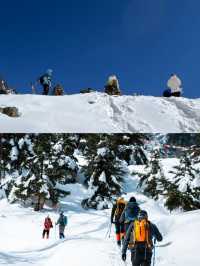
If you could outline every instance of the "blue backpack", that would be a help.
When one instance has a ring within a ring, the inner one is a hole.
[[[125,210],[125,222],[129,222],[134,221],[137,217],[140,209],[137,203],[133,202],[128,202],[128,203]]]
[[[60,224],[62,226],[66,226],[67,224],[67,217],[63,215],[60,217],[59,225]]]

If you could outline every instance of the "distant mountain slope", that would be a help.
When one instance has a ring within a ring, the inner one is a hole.
[[[109,96],[103,93],[92,93],[86,94],[67,95],[62,97],[34,95],[0,95],[0,107],[11,106],[18,107],[21,114],[20,118],[11,118],[0,113],[0,132],[25,132],[29,133],[38,132],[44,132],[93,133],[100,133],[104,132],[109,133],[139,132],[150,133],[175,133],[200,132],[200,99],[172,98],[166,98],[147,96]]]

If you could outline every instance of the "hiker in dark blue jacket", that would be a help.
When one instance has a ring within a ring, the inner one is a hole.
[[[44,75],[43,75],[39,78],[39,82],[43,87],[43,95],[48,95],[49,93],[49,91],[52,85],[51,83],[52,81],[53,70],[49,69],[48,69]]]
[[[131,197],[124,210],[121,216],[120,221],[122,223],[124,223],[125,227],[125,233],[128,230],[130,223],[134,221],[137,217],[140,209],[136,200],[135,197]]]
[[[142,210],[138,215],[138,217],[135,221],[131,223],[126,234],[125,239],[123,243],[122,254],[122,260],[126,262],[126,253],[128,248],[128,246],[131,251],[131,256],[132,266],[151,266],[151,262],[153,246],[153,241],[154,237],[157,241],[162,241],[163,238],[156,225],[152,223],[148,220],[148,215],[146,211]],[[144,237],[144,239],[136,239],[142,237],[142,233]]]

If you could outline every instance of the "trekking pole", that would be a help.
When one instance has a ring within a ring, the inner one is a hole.
[[[109,228],[109,233],[108,238],[110,238],[112,226],[112,223],[110,223]]]
[[[110,222],[108,226],[108,228],[106,233],[105,238],[109,237],[110,238],[111,231],[112,223]]]
[[[154,241],[153,246],[154,244],[153,251],[153,265],[151,266],[155,266],[155,259],[156,251],[155,253],[156,249],[156,240],[154,237]]]
[[[54,230],[55,234],[55,241],[56,239],[56,223],[55,226],[55,232]]]

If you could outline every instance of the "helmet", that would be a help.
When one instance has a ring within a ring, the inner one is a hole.
[[[138,215],[138,219],[140,220],[149,218],[148,217],[148,213],[144,210],[141,210]]]
[[[46,74],[49,74],[47,75],[52,76],[53,72],[53,70],[52,69],[48,69],[46,72]]]

